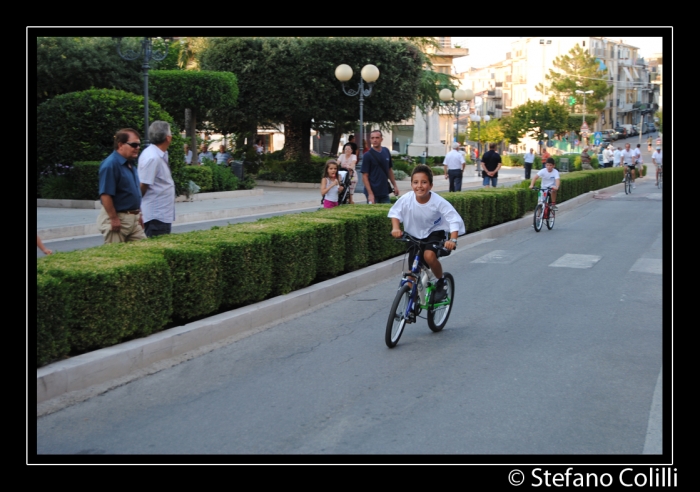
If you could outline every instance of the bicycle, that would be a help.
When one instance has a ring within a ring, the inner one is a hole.
[[[544,188],[536,187],[531,188],[538,191],[538,203],[534,212],[534,227],[537,233],[542,229],[543,222],[545,222],[549,231],[553,228],[555,220],[555,212],[551,203],[551,198],[550,193],[551,187]]]
[[[626,195],[627,194],[631,194],[632,190],[632,181],[631,172],[629,166],[625,165],[624,187]]]
[[[657,183],[657,188],[662,189],[663,174],[662,167],[663,166],[659,166],[658,178]]]
[[[454,298],[454,278],[450,273],[444,272],[446,295],[445,299],[437,303],[433,303],[433,295],[435,291],[436,279],[427,265],[420,258],[420,253],[427,245],[436,243],[419,240],[405,233],[402,237],[395,240],[413,244],[419,248],[416,253],[410,272],[404,272],[397,292],[392,304],[385,331],[385,343],[390,349],[396,346],[402,334],[407,323],[415,323],[423,309],[427,311],[427,320],[429,328],[434,332],[440,332],[446,324],[450,314]],[[442,247],[445,241],[438,242],[438,257],[450,255],[450,251]]]

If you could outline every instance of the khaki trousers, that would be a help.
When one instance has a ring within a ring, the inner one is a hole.
[[[116,243],[141,240],[146,239],[145,231],[139,222],[140,214],[117,213],[121,223],[120,231],[111,231],[111,221],[104,207],[102,207],[97,219],[98,228],[103,235],[105,244],[110,243]]]

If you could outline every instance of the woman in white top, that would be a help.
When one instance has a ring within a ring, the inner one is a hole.
[[[338,162],[343,169],[348,169],[351,175],[351,182],[348,193],[349,204],[354,204],[353,197],[354,192],[357,182],[357,177],[355,171],[357,160],[357,156],[353,154],[351,145],[349,143],[344,145],[343,151],[338,160]]]

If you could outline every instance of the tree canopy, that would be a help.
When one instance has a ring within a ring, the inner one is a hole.
[[[544,130],[553,130],[555,134],[560,134],[568,130],[569,112],[566,106],[556,101],[554,97],[550,97],[547,103],[540,101],[533,101],[529,100],[524,104],[515,108],[512,112],[512,116],[508,121],[507,137],[511,143],[517,143],[521,137],[529,133],[535,135],[537,139],[545,139],[548,137]]]
[[[236,73],[240,93],[238,108],[228,114],[230,129],[247,130],[261,125],[283,123],[285,132],[285,153],[288,158],[297,157],[308,159],[309,151],[308,139],[311,127],[318,130],[327,129],[336,121],[355,121],[359,119],[359,98],[345,95],[335,75],[336,66],[346,63],[353,68],[354,76],[345,86],[350,90],[356,90],[359,84],[359,74],[365,64],[374,64],[381,74],[373,87],[372,95],[364,99],[364,121],[377,123],[400,120],[412,116],[422,72],[424,56],[416,46],[408,42],[383,39],[351,38],[212,38],[200,56],[201,69]]]
[[[113,39],[105,37],[37,37],[37,66],[36,79],[37,105],[55,95],[95,88],[119,89],[139,94],[143,92],[143,80],[140,64],[124,61],[118,54]]]
[[[594,93],[585,95],[586,112],[596,113],[604,108],[606,96],[613,92],[614,88],[609,82],[608,70],[601,68],[601,63],[577,44],[566,55],[558,56],[553,62],[554,69],[550,69],[545,79],[550,82],[550,88],[561,101],[564,97],[573,96],[576,100],[576,108],[578,113],[583,113],[584,94],[576,94],[576,90],[585,91],[592,90]]]
[[[238,98],[238,89],[236,76],[228,72],[169,70],[155,70],[150,72],[149,83],[150,98],[158,102],[169,113],[174,116],[175,121],[181,128],[185,128],[185,111],[189,109],[192,113],[189,122],[190,147],[193,153],[193,163],[198,153],[195,129],[198,120],[210,110],[230,111],[234,109]]]

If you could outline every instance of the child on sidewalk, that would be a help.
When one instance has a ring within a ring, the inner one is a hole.
[[[343,187],[339,182],[338,175],[338,165],[336,160],[330,159],[326,163],[324,170],[324,175],[321,181],[321,193],[324,197],[323,202],[323,208],[333,208],[338,206],[339,195],[339,191],[342,191]]]
[[[400,197],[390,209],[388,215],[392,222],[392,236],[399,239],[402,235],[399,223],[404,223],[404,232],[420,240],[437,241],[448,239],[444,244],[444,249],[453,250],[457,244],[457,237],[466,232],[464,223],[461,217],[450,203],[440,196],[431,192],[433,185],[433,177],[432,170],[427,165],[419,165],[414,168],[411,177],[412,191]],[[434,302],[440,302],[446,297],[445,284],[442,267],[437,255],[437,243],[424,249],[423,259],[438,280],[435,293]]]

